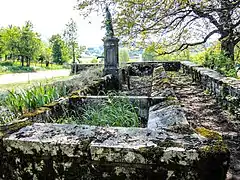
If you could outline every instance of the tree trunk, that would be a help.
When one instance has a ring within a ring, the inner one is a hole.
[[[234,61],[234,48],[235,44],[230,40],[226,39],[227,40],[222,40],[221,43],[221,51],[224,55],[230,59],[230,62],[228,63],[228,67],[226,67],[228,70],[234,67],[235,62]]]
[[[26,58],[27,67],[30,67],[30,59],[31,58],[27,57]]]
[[[23,67],[24,65],[24,56],[21,56],[21,63]]]
[[[75,50],[74,45],[73,43],[72,48],[73,59],[73,63],[75,63]]]

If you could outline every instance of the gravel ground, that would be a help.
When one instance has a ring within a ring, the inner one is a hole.
[[[214,98],[205,91],[197,84],[193,82],[190,77],[179,72],[180,73],[169,73],[172,77],[172,85],[174,88],[176,94],[179,99],[180,100],[186,114],[188,120],[192,127],[203,127],[214,130],[222,134],[225,142],[227,143],[230,150],[231,156],[230,168],[228,174],[228,180],[232,179],[240,180],[240,139],[239,132],[240,128],[239,123],[234,116],[227,111],[222,109],[217,103]]]
[[[122,92],[127,95],[129,96],[133,95],[134,96],[149,96],[151,92],[152,76],[130,76],[130,91],[128,88],[127,84],[123,84],[122,88]]]

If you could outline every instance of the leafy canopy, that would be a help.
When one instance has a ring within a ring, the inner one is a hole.
[[[121,40],[128,42],[134,42],[134,45],[144,46],[150,43],[155,42],[163,44],[168,49],[165,51],[157,54],[166,54],[189,48],[189,47],[205,43],[214,35],[216,34],[221,43],[222,50],[227,55],[233,59],[234,53],[233,53],[235,45],[240,41],[240,0],[213,0],[209,1],[205,0],[200,1],[198,0],[105,0],[78,0],[76,8],[81,12],[79,13],[85,17],[93,11],[103,12],[105,5],[108,5],[113,11],[113,16],[114,28]]]

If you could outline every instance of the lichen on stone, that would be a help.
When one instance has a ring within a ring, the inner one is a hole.
[[[222,136],[217,132],[212,130],[207,129],[203,127],[198,127],[194,130],[196,130],[196,132],[200,134],[200,135],[209,139],[216,140],[222,140]]]

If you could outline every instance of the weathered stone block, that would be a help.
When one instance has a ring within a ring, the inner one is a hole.
[[[173,126],[189,126],[189,125],[186,118],[184,113],[181,107],[175,105],[166,107],[161,109],[155,110],[154,109],[156,105],[152,107],[150,107],[149,113],[148,124],[148,128],[152,129],[163,128],[163,127],[165,128]]]
[[[179,179],[211,179],[208,177],[220,177],[217,179],[224,179],[229,159],[229,155],[226,148],[218,147],[213,144],[209,145],[207,141],[202,141],[198,135],[194,135],[180,134],[160,129],[156,131],[144,128],[108,128],[84,126],[49,124],[37,124],[30,125],[5,138],[1,141],[0,152],[0,178],[7,179],[22,179],[26,178],[31,179],[39,179],[43,178],[54,179],[97,179],[102,176],[102,179],[148,179],[150,178],[157,179],[161,177],[165,179],[176,177]],[[209,163],[213,166],[209,172]]]

